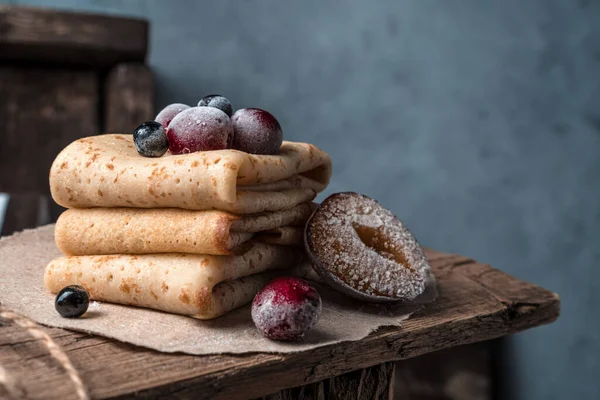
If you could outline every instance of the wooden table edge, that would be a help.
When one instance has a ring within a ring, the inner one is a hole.
[[[256,391],[247,391],[252,394],[253,398],[263,396],[296,386],[306,385],[356,370],[394,361],[400,361],[428,353],[430,350],[414,351],[404,348],[405,343],[411,343],[399,332],[386,333],[384,329],[373,333],[363,340],[369,342],[381,341],[395,351],[396,355],[390,354],[377,360],[367,359],[363,363],[353,364],[352,368],[344,368],[342,363],[337,369],[335,374],[323,372],[329,368],[325,365],[316,364],[308,376],[296,378],[291,387],[289,383],[273,383],[263,386],[264,390]],[[190,391],[196,381],[209,379],[211,378],[205,375],[200,378],[193,378],[124,395],[108,398],[112,399],[126,399],[134,397],[152,398],[165,390],[164,395],[174,395],[179,392],[174,385],[185,385],[185,392]],[[505,332],[485,333],[460,341],[460,345],[465,345],[493,339],[521,332],[530,328],[526,325],[518,326],[519,316],[511,321],[516,324]],[[554,316],[538,319],[539,326],[549,324],[557,320],[560,307],[560,302],[557,295],[556,301],[540,306],[535,313],[540,315],[554,314]],[[248,399],[238,393],[233,393],[216,383],[214,384],[215,392],[210,394],[210,399]],[[317,348],[322,352],[329,352],[331,356],[335,356],[339,353],[338,344]],[[454,346],[450,341],[446,344],[438,347],[433,351],[443,350]],[[261,371],[264,366],[253,366],[257,371]],[[511,306],[506,306],[506,313],[511,313]],[[484,318],[495,318],[491,316],[484,316]],[[275,358],[281,354],[273,354]],[[347,345],[356,342],[346,342]],[[422,334],[415,331],[415,335]]]
[[[450,289],[445,293],[461,291],[460,283],[476,295],[473,299],[486,303],[473,314],[460,309],[462,299],[456,304],[447,299],[430,304],[403,323],[402,327],[383,327],[361,340],[344,342],[295,353],[284,354],[258,353],[239,355],[198,356],[161,353],[109,339],[56,328],[43,328],[64,350],[80,373],[85,384],[93,397],[106,399],[174,397],[222,399],[237,399],[261,397],[281,390],[309,384],[360,369],[388,362],[406,359],[446,348],[492,339],[552,322],[560,315],[560,300],[557,294],[515,278],[491,267],[461,256],[429,252],[430,260],[443,289]],[[100,354],[111,353],[119,354],[120,368],[130,369],[130,377],[122,377],[103,365],[88,365],[89,359]],[[22,343],[32,340],[24,338]]]
[[[244,365],[244,373],[248,378],[239,381],[237,386],[244,385],[247,389],[241,397],[239,393],[231,391],[232,386],[222,379],[222,371],[215,371],[208,374],[109,398],[114,399],[126,399],[132,396],[146,398],[163,395],[184,395],[190,392],[204,392],[211,399],[243,399],[263,396],[292,387],[309,384],[356,370],[393,361],[399,361],[442,349],[494,339],[553,322],[560,316],[560,298],[558,294],[525,282],[485,264],[480,264],[469,258],[457,255],[437,253],[451,259],[451,267],[458,268],[465,265],[486,269],[509,280],[526,284],[536,290],[537,295],[512,300],[501,296],[496,296],[500,308],[494,313],[474,316],[480,325],[490,324],[491,326],[504,329],[482,330],[472,334],[468,326],[473,319],[451,321],[444,324],[409,331],[407,327],[414,323],[418,318],[427,316],[427,307],[403,324],[404,329],[384,327],[362,339],[324,346],[304,352],[287,354],[265,353],[237,356],[242,357],[261,356],[261,363]],[[305,373],[291,374],[292,379],[271,380],[256,391],[256,386],[247,381],[262,378],[266,380],[264,366],[293,363],[295,371],[304,368]],[[350,353],[361,354],[361,349],[369,347],[378,348],[387,347],[387,350],[377,354],[377,358],[363,357],[359,360],[353,360],[352,367],[346,367],[345,359]],[[306,374],[306,363],[301,361],[309,352],[321,360],[313,363]],[[437,336],[439,346],[420,346],[420,341],[428,341],[433,336]],[[448,329],[443,336],[433,332]],[[206,381],[214,380],[210,385],[211,390],[207,390]],[[235,375],[235,370],[229,369],[227,375]]]

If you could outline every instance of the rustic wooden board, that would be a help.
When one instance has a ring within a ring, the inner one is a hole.
[[[148,31],[148,24],[145,20],[97,15],[10,6],[0,6],[0,60],[19,61],[33,61],[37,63],[56,63],[73,66],[109,67],[120,62],[136,61],[143,62],[147,53]]]
[[[154,109],[154,83],[152,73],[146,65],[134,63],[120,64],[112,69],[108,75],[105,85],[105,120],[104,131],[111,133],[130,133],[143,122],[153,120],[155,116]]]
[[[77,138],[97,134],[99,129],[98,118],[99,79],[98,74],[92,71],[74,71],[55,69],[48,69],[0,67],[0,140],[0,192],[15,193],[30,192],[44,194],[49,192],[48,173],[52,162],[60,150]]]
[[[276,393],[262,397],[261,400],[394,400],[394,380],[395,362],[387,362],[363,369],[351,372],[325,380],[294,388],[286,389]],[[408,400],[413,398],[405,397]]]
[[[539,287],[519,280],[483,264],[477,263],[465,257],[428,251],[428,256],[440,284],[440,299],[414,315],[400,328],[391,327],[383,328],[360,341],[342,343],[293,354],[263,354],[207,356],[195,356],[176,354],[163,354],[99,337],[57,329],[43,328],[64,350],[76,368],[93,398],[175,398],[244,399],[265,396],[285,389],[306,385],[368,367],[396,360],[406,359],[446,348],[495,338],[554,321],[559,313],[559,300],[557,295]],[[63,398],[55,388],[67,384],[59,379],[47,379],[48,374],[59,374],[51,368],[55,363],[44,347],[16,330],[9,322],[0,320],[0,363],[15,380],[27,380],[30,398]],[[23,357],[27,360],[34,358],[38,361],[19,377],[19,372]]]

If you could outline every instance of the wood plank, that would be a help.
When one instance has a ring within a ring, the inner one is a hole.
[[[136,63],[118,64],[111,70],[106,80],[105,87],[105,120],[104,131],[112,133],[132,133],[135,128],[145,121],[153,120],[155,116],[154,109],[154,84],[152,72],[145,65]]]
[[[440,298],[406,321],[401,328],[390,327],[382,328],[362,340],[331,345],[304,352],[289,354],[266,354],[199,356],[160,353],[98,337],[56,329],[46,330],[65,351],[81,375],[84,382],[93,398],[176,398],[237,399],[256,398],[290,388],[310,384],[378,364],[410,358],[442,349],[495,338],[554,321],[559,313],[559,300],[556,294],[522,281],[464,257],[427,251],[440,285]],[[13,338],[0,325],[0,346],[20,346],[22,338]],[[35,391],[52,393],[51,387],[31,382]],[[0,360],[9,370],[16,361]]]
[[[18,338],[20,344],[12,346],[3,345],[2,336],[0,336],[0,399],[26,399],[31,400],[48,398],[48,392],[36,390],[38,386],[52,387],[52,398],[78,399],[75,386],[60,360],[52,353],[44,337],[44,333],[41,326],[25,321],[30,326],[19,326],[15,319],[23,319],[0,307],[0,326],[14,338]],[[37,385],[30,385],[33,380]],[[61,385],[56,385],[56,382],[61,382]]]
[[[96,134],[99,130],[98,117],[99,79],[97,73],[90,71],[50,70],[27,68],[0,67],[0,142],[0,192],[15,193],[22,192],[49,193],[48,174],[52,162],[56,156],[67,144],[80,137]]]
[[[277,393],[262,397],[263,400],[300,400],[298,399],[307,400],[326,400],[327,398],[325,394],[325,386],[328,381],[321,381],[295,388],[286,389]]]
[[[339,400],[392,400],[394,394],[393,390],[394,380],[395,363],[389,362],[348,373],[325,380],[299,387],[283,390],[277,393],[262,397],[262,400]]]
[[[90,66],[96,68],[109,67],[121,62],[135,61],[143,62],[147,53],[148,31],[148,22],[144,20],[109,16],[10,6],[0,6],[0,60],[17,61],[27,61],[39,63],[57,63],[61,65],[80,66]]]
[[[328,379],[328,383],[327,398],[333,400],[389,400],[393,399],[392,386],[394,379],[395,363],[388,362],[348,373]]]

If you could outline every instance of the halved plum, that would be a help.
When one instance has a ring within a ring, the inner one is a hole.
[[[305,233],[305,247],[317,271],[323,280],[336,289],[358,299],[374,302],[396,302],[413,300],[424,292],[430,268],[422,249],[416,240],[400,220],[391,212],[369,197],[353,192],[345,192],[331,195],[321,203],[307,222]]]

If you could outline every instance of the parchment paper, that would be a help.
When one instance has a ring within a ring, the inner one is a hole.
[[[84,317],[77,319],[61,318],[54,308],[54,296],[45,290],[42,280],[44,268],[51,259],[60,255],[53,238],[53,224],[24,232],[0,240],[0,304],[43,325],[82,331],[107,337],[164,352],[180,352],[192,354],[244,353],[251,352],[295,352],[343,341],[359,340],[381,326],[399,325],[423,304],[434,300],[438,296],[433,277],[425,293],[410,304],[390,306],[374,305],[353,300],[323,285],[314,283],[323,300],[323,311],[315,328],[307,334],[303,342],[291,343],[275,342],[262,337],[255,328],[251,319],[249,305],[214,320],[206,321],[146,309],[103,303],[93,302]]]

